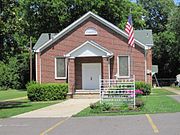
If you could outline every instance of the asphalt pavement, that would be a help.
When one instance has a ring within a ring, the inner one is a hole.
[[[53,118],[16,118],[0,119],[0,135],[152,135],[156,134],[161,135],[180,135],[180,112],[176,113],[153,114],[148,115],[142,114],[143,115],[120,116],[107,116],[85,117]]]

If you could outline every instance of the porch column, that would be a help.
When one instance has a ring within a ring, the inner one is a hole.
[[[69,90],[69,94],[74,94],[75,90],[74,92],[75,88],[75,59],[73,58],[69,58],[68,67],[68,78]]]
[[[108,58],[106,57],[101,58],[103,59],[103,63],[102,66],[103,64],[102,70],[103,68],[103,75],[102,73],[103,77],[102,75],[103,79],[108,79],[109,78],[108,65]]]
[[[146,55],[147,61],[147,71],[148,69],[147,76],[147,83],[148,83],[152,85],[152,51],[150,48],[147,52],[147,57]]]

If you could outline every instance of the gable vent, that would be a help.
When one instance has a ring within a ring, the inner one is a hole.
[[[89,27],[91,28],[87,28],[85,31],[85,35],[97,35],[98,33],[96,29],[97,28]]]

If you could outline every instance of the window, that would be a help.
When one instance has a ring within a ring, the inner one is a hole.
[[[97,35],[98,34],[95,28],[91,27],[89,29],[88,27],[85,31],[85,35]]]
[[[55,78],[58,79],[66,79],[66,61],[64,57],[58,57],[56,58],[55,59]]]
[[[118,77],[123,78],[131,77],[130,76],[130,60],[129,56],[118,56]]]

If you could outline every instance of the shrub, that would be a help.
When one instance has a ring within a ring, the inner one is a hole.
[[[37,82],[35,81],[31,81],[26,84],[26,88],[31,85],[33,84],[37,84]]]
[[[138,97],[143,95],[143,91],[142,91],[138,89],[136,90],[135,91],[135,96]],[[134,97],[134,92],[131,90],[127,91],[128,94],[132,94],[128,97],[132,97],[130,98]]]
[[[105,103],[92,103],[94,104],[90,104],[90,108],[95,112],[107,111],[111,110],[112,106],[112,105]]]
[[[27,86],[27,95],[29,99],[29,100],[34,101],[42,101],[57,100],[61,100],[66,98],[68,90],[68,84],[64,83],[60,84],[50,83],[46,84],[32,83]]]
[[[91,109],[98,109],[100,106],[100,104],[98,103],[91,103],[90,106]]]
[[[102,111],[109,111],[112,107],[112,105],[106,103],[102,103],[101,106]]]
[[[143,95],[149,95],[151,92],[151,85],[144,82],[138,81],[140,82],[136,82],[135,85],[136,89],[138,89],[142,91],[143,93]]]
[[[136,97],[142,96],[144,94],[142,90],[138,89],[134,91],[136,92],[135,93]]]
[[[121,112],[123,110],[124,111],[129,110],[129,107],[127,103],[123,103],[120,107]]]

